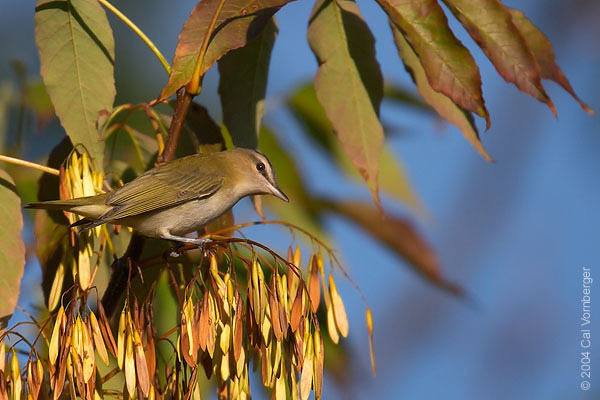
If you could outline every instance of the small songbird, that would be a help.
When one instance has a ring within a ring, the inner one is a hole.
[[[237,148],[220,152],[207,154],[197,154],[177,159],[154,168],[121,187],[107,193],[68,200],[60,200],[31,203],[25,207],[30,208],[68,211],[83,216],[86,220],[78,221],[75,225],[83,225],[85,230],[107,223],[129,226],[143,236],[158,238],[187,243],[203,244],[205,240],[188,238],[183,235],[196,231],[217,218],[234,206],[240,199],[248,195],[271,194],[285,201],[289,201],[287,196],[279,188],[272,165],[264,155],[254,150]]]

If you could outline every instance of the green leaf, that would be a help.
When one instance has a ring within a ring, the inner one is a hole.
[[[450,99],[444,95],[432,89],[427,79],[423,68],[417,56],[402,34],[394,24],[390,23],[393,32],[396,45],[407,70],[411,75],[415,83],[420,94],[429,105],[437,111],[440,116],[460,129],[465,137],[486,160],[492,161],[491,157],[486,152],[480,140],[477,130],[469,113],[464,111],[459,107]]]
[[[3,293],[0,297],[0,333],[5,329],[9,320],[18,301],[21,278],[23,274],[25,262],[25,247],[21,235],[21,231],[23,224],[21,209],[21,202],[12,178],[3,170],[0,170],[0,221],[2,221],[3,227],[0,231],[0,293]]]
[[[349,201],[340,202],[322,201],[323,207],[352,221],[404,259],[420,274],[433,284],[456,295],[461,295],[462,291],[459,287],[445,280],[442,276],[440,265],[435,253],[410,222],[399,217],[391,216],[382,217],[378,210],[366,203]]]
[[[166,85],[159,96],[159,100],[163,100],[171,95],[181,87],[189,83],[193,76],[197,62],[200,58],[199,77],[203,76],[208,69],[229,51],[245,46],[247,42],[257,36],[270,20],[272,16],[280,7],[294,0],[203,0],[197,4],[184,24],[180,34],[172,64],[172,72]]]
[[[97,1],[77,0],[39,0],[36,6],[35,23],[36,42],[39,50],[41,67],[41,74],[57,114],[67,134],[75,146],[83,145],[94,160],[96,170],[102,169],[103,163],[104,144],[101,140],[96,125],[99,111],[112,109],[115,93],[113,72],[114,68],[114,42],[111,29],[103,9]]]
[[[318,102],[313,84],[309,84],[301,87],[287,99],[288,106],[293,115],[304,128],[303,132],[333,158],[337,163],[341,170],[354,179],[362,179],[338,141],[330,134],[333,129],[322,106]],[[379,186],[381,190],[403,202],[417,212],[422,212],[423,208],[417,197],[400,160],[396,158],[390,148],[384,147],[381,154],[379,173]],[[419,99],[412,99],[415,103],[430,110],[430,107]]]
[[[592,116],[595,112],[577,96],[563,72],[556,63],[554,54],[551,43],[547,38],[520,10],[512,9],[507,7],[513,22],[519,30],[525,40],[527,45],[531,51],[539,67],[542,78],[553,80],[560,85],[580,104],[581,108]]]
[[[374,39],[355,2],[350,0],[318,0],[313,9],[307,34],[309,43],[320,65],[314,80],[317,97],[344,149],[369,186],[374,201],[380,207],[378,191],[378,180],[379,160],[384,139],[383,130],[378,117],[379,107],[383,93],[383,81],[379,65],[375,58]]]
[[[254,149],[258,146],[258,135],[264,113],[265,97],[271,52],[273,47],[278,30],[273,17],[260,34],[244,47],[230,52],[219,61],[219,72],[220,76],[219,91],[223,113],[223,120],[229,131],[235,146]]]
[[[498,72],[506,81],[514,84],[522,91],[547,104],[551,111],[556,115],[555,107],[542,86],[540,72],[536,62],[523,37],[513,22],[507,9],[497,0],[444,0],[444,2],[481,48],[493,64]]]
[[[471,54],[454,35],[448,25],[447,19],[441,7],[436,0],[377,0],[392,21],[403,34],[420,60],[430,85],[434,90],[443,93],[460,107],[466,110],[473,112],[486,119],[486,124],[489,129],[490,123],[489,114],[485,106],[481,88],[481,79],[477,65]]]

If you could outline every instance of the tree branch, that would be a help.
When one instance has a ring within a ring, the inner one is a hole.
[[[128,276],[134,277],[137,272],[137,268],[129,271],[130,265],[137,263],[142,253],[145,242],[145,238],[134,233],[131,239],[125,254],[120,258],[114,261],[111,267],[112,271],[108,286],[102,298],[102,303],[105,309],[108,318],[111,318],[125,290]],[[183,86],[177,92],[176,105],[163,152],[159,155],[155,164],[157,166],[173,160],[175,157],[178,143],[185,119],[191,103],[194,96],[188,93]]]
[[[182,128],[193,97],[183,86],[177,92],[176,104],[174,113],[165,145],[164,151],[157,157],[156,165],[160,165],[166,162],[171,161],[175,158],[176,150]]]

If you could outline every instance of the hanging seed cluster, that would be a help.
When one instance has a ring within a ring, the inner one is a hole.
[[[89,231],[76,235],[74,231],[70,230],[70,240],[63,244],[63,256],[60,262],[51,287],[48,302],[49,311],[54,311],[59,303],[66,270],[70,269],[80,288],[85,291],[91,287],[100,259],[99,255],[101,251],[105,236],[101,234],[103,228],[97,227]],[[61,200],[95,195],[102,192],[103,178],[102,172],[93,170],[86,153],[80,156],[77,152],[73,151],[65,166],[61,166],[59,178],[59,190]],[[70,224],[76,223],[81,217],[72,213],[64,212]]]
[[[348,335],[348,322],[344,306],[332,274],[327,274],[321,253],[314,253],[302,269],[300,248],[289,249],[287,259],[271,253],[273,261],[263,253],[252,252],[251,258],[246,258],[227,246],[216,245],[211,247],[191,277],[178,280],[171,273],[172,285],[179,300],[180,316],[178,326],[158,337],[152,307],[153,289],[140,307],[136,296],[129,291],[114,334],[100,303],[96,313],[87,306],[89,292],[76,285],[72,288],[70,301],[60,307],[33,344],[24,371],[20,370],[18,356],[3,345],[7,334],[18,334],[11,330],[0,337],[0,400],[47,398],[57,400],[67,395],[72,399],[100,399],[104,397],[162,399],[200,399],[201,391],[199,376],[202,372],[216,383],[218,399],[251,399],[249,374],[258,374],[275,399],[307,399],[312,391],[318,400],[321,396],[323,383],[324,349],[322,331],[316,314],[319,307],[324,307],[328,334],[334,343]],[[158,366],[155,344],[163,340],[172,343],[173,355]],[[122,390],[102,389],[118,375],[123,383]],[[38,356],[36,342],[46,341],[48,352],[47,359]],[[367,310],[367,325],[372,333],[372,320]],[[177,339],[169,340],[172,333]]]
[[[321,302],[322,286],[324,303],[331,318],[328,322],[330,335],[334,341],[348,334],[348,323],[343,304],[331,275],[326,279],[322,256],[318,254],[311,255],[305,277],[299,267],[301,259],[300,249],[293,252],[289,249],[286,271],[255,258],[247,262],[248,274],[247,285],[242,292],[238,281],[228,268],[226,272],[220,271],[216,253],[211,255],[208,269],[204,275],[196,277],[202,290],[189,290],[183,302],[178,343],[180,361],[192,370],[191,377],[197,377],[197,370],[202,368],[208,377],[215,376],[218,383],[220,396],[224,398],[241,399],[250,398],[249,375],[250,360],[254,359],[254,368],[259,369],[263,384],[272,390],[273,399],[286,399],[287,393],[291,394],[292,399],[307,399],[312,389],[317,399],[321,396],[323,380],[324,347],[316,312]],[[193,393],[196,383],[191,380],[188,384],[188,393]],[[269,265],[270,278],[266,278],[264,268]]]

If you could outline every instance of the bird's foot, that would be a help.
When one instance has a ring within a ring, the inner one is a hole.
[[[177,257],[184,251],[194,248],[194,246],[204,251],[204,245],[212,240],[208,238],[204,238],[196,239],[178,236],[173,235],[169,234],[164,234],[160,236],[163,239],[179,242],[180,244],[173,249],[170,254],[171,257]]]

